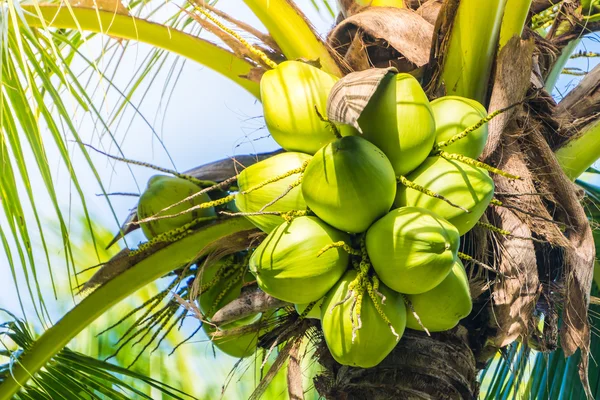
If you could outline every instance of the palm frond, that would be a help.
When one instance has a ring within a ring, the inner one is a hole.
[[[146,385],[159,391],[168,398],[179,399],[188,399],[194,397],[177,389],[151,378],[125,368],[64,348],[47,363],[44,369],[40,371],[15,395],[14,399],[56,399],[60,398],[73,399],[96,399],[105,398],[126,400],[132,398],[153,399],[137,386]],[[11,378],[11,372],[15,364],[19,363],[19,357],[30,349],[34,341],[33,335],[26,324],[7,311],[3,310],[13,320],[0,324],[2,342],[6,347],[9,341],[17,348],[0,350],[0,356],[8,357],[8,362],[0,366],[0,383]],[[136,387],[125,381],[123,377],[136,380]]]
[[[0,399],[9,399],[30,378],[31,374],[45,367],[48,361],[68,343],[77,334],[111,307],[147,284],[154,281],[175,269],[184,266],[212,250],[212,245],[219,240],[239,232],[252,230],[253,226],[244,218],[233,218],[220,221],[188,234],[174,243],[156,242],[146,244],[144,248],[130,254],[126,251],[122,252],[108,263],[100,275],[104,278],[101,285],[70,311],[56,324],[37,339],[26,355],[15,366],[11,372],[12,379],[5,380],[0,386]]]

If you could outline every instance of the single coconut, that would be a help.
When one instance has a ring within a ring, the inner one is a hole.
[[[480,103],[475,100],[458,96],[444,96],[431,102],[431,107],[434,115],[436,128],[436,143],[448,140],[470,127],[474,125],[487,116],[486,110]],[[488,129],[487,123],[450,145],[443,148],[444,152],[461,154],[471,158],[476,159],[482,154],[488,137]]]
[[[366,236],[366,248],[372,265],[382,282],[392,289],[400,293],[411,294],[423,293],[432,289],[445,279],[457,258],[457,254],[460,240],[458,231],[452,224],[438,216],[430,210],[414,207],[403,207],[392,211],[372,225]]]
[[[321,250],[336,242],[343,241],[349,243],[350,239],[348,235],[328,225],[316,217],[307,216],[293,219],[290,223],[284,223],[270,233],[256,249],[249,260],[250,269],[255,277],[260,288],[268,294],[281,300],[293,303],[309,303],[317,300],[324,296],[343,274],[348,265],[349,256],[342,248],[332,248],[320,254]]]
[[[404,73],[394,75],[390,74],[383,80],[359,118],[358,123],[366,139],[373,143],[387,155],[397,175],[405,175],[416,168],[425,160],[432,150],[435,138],[435,122],[431,107],[426,95],[419,83],[412,75]]]
[[[396,207],[411,206],[426,208],[452,223],[458,230],[461,236],[473,228],[481,218],[493,197],[494,193],[494,182],[486,170],[454,160],[449,160],[436,156],[428,159],[406,178],[410,181],[444,197],[456,205],[460,206],[469,211],[468,213],[461,209],[453,206],[443,200],[430,196],[415,189],[399,184],[395,202]]]
[[[390,322],[397,336],[392,331],[388,324],[378,312],[372,300],[366,292],[362,295],[361,311],[360,316],[357,315],[357,306],[353,306],[353,298],[348,298],[348,286],[357,277],[357,272],[349,269],[327,295],[323,303],[321,317],[323,333],[329,350],[336,361],[343,365],[365,368],[373,367],[379,364],[395,347],[399,339],[403,335],[406,324],[406,308],[401,295],[380,284],[379,290],[386,298],[385,303],[382,304],[378,296],[379,305]],[[353,340],[353,326],[352,317],[356,322],[359,316],[362,325],[356,332]]]
[[[210,197],[205,193],[187,200],[180,204],[165,211],[162,210],[185,199],[198,192],[202,189],[190,181],[181,178],[162,175],[155,175],[149,179],[146,190],[140,196],[137,208],[137,215],[140,220],[148,218],[156,215],[160,217],[177,214],[202,203],[211,201]],[[214,207],[203,209],[199,209],[170,218],[158,219],[140,224],[142,230],[147,239],[151,239],[160,234],[178,228],[199,218],[206,217],[212,217],[216,215]]]
[[[313,154],[323,146],[335,138],[328,123],[323,121],[318,115],[325,116],[327,99],[330,91],[338,78],[308,64],[297,61],[285,61],[275,68],[264,73],[260,82],[261,97],[266,125],[274,140],[286,150]]]
[[[246,213],[259,212],[264,206],[285,193],[285,195],[270,206],[266,207],[263,211],[274,211],[285,212],[293,210],[305,210],[306,206],[300,186],[295,187],[287,193],[289,186],[293,184],[301,177],[302,173],[296,173],[266,185],[244,195],[244,191],[291,171],[299,168],[306,162],[311,159],[309,155],[297,152],[286,152],[274,156],[252,165],[242,171],[238,177],[239,192],[235,200],[235,204],[240,211]],[[256,215],[247,217],[251,222],[264,232],[270,232],[284,221],[282,217],[275,215]]]
[[[343,231],[355,233],[363,232],[378,218],[387,213],[393,204],[396,188],[396,180],[393,168],[384,153],[373,144],[358,136],[347,136],[330,143],[317,152],[306,168],[302,183],[302,192],[307,205],[318,217],[332,226]]]
[[[434,288],[424,293],[411,295],[407,295],[407,297],[421,321],[423,326],[432,332],[436,332],[448,330],[456,326],[460,320],[469,315],[472,309],[472,303],[469,286],[469,282],[463,265],[460,260],[456,260],[450,272],[444,280]],[[407,314],[407,327],[411,329],[420,330],[424,330],[410,311]]]

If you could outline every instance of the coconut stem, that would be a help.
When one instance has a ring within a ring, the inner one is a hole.
[[[429,331],[423,324],[419,316],[415,310],[413,305],[412,303],[405,294],[401,294],[402,297],[406,305],[409,309],[417,321],[420,327],[426,332],[428,336],[432,336],[431,335]]]
[[[362,303],[364,295],[364,288],[361,288],[357,293],[355,299],[353,303],[353,307],[351,307],[350,312],[351,317],[355,317],[353,316],[356,315],[356,323],[352,320],[352,344],[356,340],[357,333],[362,327],[361,310],[362,312]]]
[[[398,182],[411,189],[416,190],[424,194],[438,199],[444,201],[453,207],[458,208],[466,213],[471,213],[468,209],[454,203],[445,197],[428,189],[409,180],[405,177],[401,175],[397,177]]]
[[[481,168],[493,173],[503,176],[509,179],[520,180],[520,176],[512,174],[471,158],[460,154],[454,154],[443,151],[439,151],[438,155],[448,160],[455,160],[463,163],[469,165]]]
[[[495,274],[500,275],[504,277],[506,277],[507,276],[503,273],[484,263],[480,261],[475,259],[471,256],[461,252],[458,252],[458,256],[461,260],[471,262],[485,269],[495,273]]]
[[[228,269],[229,265],[224,265],[219,268],[219,269],[211,281],[201,285],[198,292],[200,296],[212,288],[223,278],[227,276],[228,276],[228,272],[234,270],[229,268]],[[202,275],[203,271],[200,273],[200,277]]]
[[[284,197],[296,187],[300,185],[302,181],[303,176],[301,175],[298,179],[287,187],[283,193],[263,206],[259,211],[260,212],[264,211],[267,208],[271,206]]]
[[[277,68],[277,64],[272,60],[263,52],[253,46],[247,41],[237,33],[231,29],[227,27],[207,11],[202,8],[195,6],[196,10],[202,14],[219,28],[237,40],[252,54],[257,57],[266,65],[273,69]]]
[[[314,106],[315,110],[318,117],[321,121],[327,123],[332,132],[337,139],[341,139],[343,137],[342,136],[337,126],[331,121],[323,116],[316,105]]]
[[[132,165],[136,165],[152,169],[157,171],[166,173],[174,176],[191,182],[201,187],[211,186],[216,183],[212,181],[200,180],[190,175],[180,173],[174,170],[169,169],[157,166],[156,165],[140,161],[127,159],[127,158],[115,156],[98,149],[91,145],[79,142],[81,144],[109,158]]]
[[[505,236],[509,236],[516,239],[526,240],[535,242],[540,243],[548,243],[547,241],[538,239],[533,237],[529,237],[516,235],[510,232],[497,227],[488,223],[483,223],[485,222],[478,221],[477,224],[478,225],[491,231]]]
[[[376,310],[380,316],[386,323],[390,329],[392,333],[396,338],[396,342],[400,340],[400,336],[395,330],[391,322],[379,304],[379,300],[376,294],[373,286],[371,282],[366,279],[364,284],[367,292]]]
[[[164,208],[151,217],[155,217],[155,216],[179,205],[189,201],[194,198],[213,190],[221,189],[227,186],[236,180],[237,180],[238,176],[236,175],[225,180],[221,182],[205,188],[196,193],[193,194],[179,201]],[[171,215],[167,217],[172,217]]]
[[[386,297],[383,293],[382,294],[379,290],[380,281],[377,275],[373,275],[372,279],[373,281],[373,289],[376,294],[381,298],[381,303],[385,305]]]
[[[490,202],[490,204],[496,206],[514,210],[523,214],[530,216],[534,218],[540,219],[553,224],[557,225],[562,231],[566,230],[566,224],[558,221],[555,221],[550,218],[527,211],[515,206],[505,204],[501,201],[497,199],[493,198]]]
[[[360,256],[362,254],[361,251],[355,249],[350,246],[343,241],[339,241],[330,244],[326,246],[317,253],[317,257],[319,257],[324,253],[331,249],[336,248],[341,248],[348,253],[352,255]]]
[[[164,211],[162,210],[156,214],[147,218],[130,223],[137,225],[148,222],[152,221],[165,219],[172,218],[189,213],[195,210],[200,209],[205,209],[214,207],[222,205],[227,203],[235,199],[236,194],[232,194],[219,199],[208,202],[202,203],[187,209],[175,214],[161,216],[157,215]]]
[[[477,224],[478,225],[493,232],[498,233],[502,235],[508,236],[512,233],[508,231],[497,227],[491,224],[480,221],[478,221]]]

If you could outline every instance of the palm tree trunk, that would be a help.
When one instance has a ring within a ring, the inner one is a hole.
[[[466,328],[459,326],[453,330],[434,334],[430,337],[422,332],[407,330],[396,348],[384,361],[374,368],[365,369],[341,366],[333,360],[324,343],[319,350],[319,360],[326,370],[315,378],[314,383],[319,394],[327,399],[357,400],[420,399],[452,400],[459,399],[473,399],[477,397],[478,391],[476,359],[470,347]]]

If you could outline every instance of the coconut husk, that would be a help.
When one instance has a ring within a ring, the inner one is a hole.
[[[412,10],[386,7],[371,7],[366,8],[342,21],[332,30],[328,37],[328,44],[338,52],[344,59],[351,71],[359,71],[372,67],[395,67],[401,72],[408,72],[423,66],[428,62],[433,33],[433,25]]]
[[[351,125],[361,132],[363,132],[357,122],[361,114],[380,85],[387,81],[387,78],[398,73],[397,69],[393,67],[387,68],[377,68],[351,73],[340,79],[332,88],[327,103],[327,116],[330,121],[338,123]]]
[[[432,25],[435,25],[438,16],[443,4],[443,0],[430,0],[422,5],[416,10],[417,14],[421,16]]]

